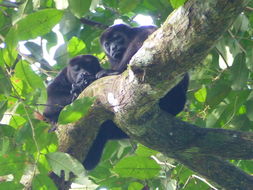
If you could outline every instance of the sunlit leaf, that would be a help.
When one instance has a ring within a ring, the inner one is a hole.
[[[71,58],[72,57],[73,57],[78,55],[82,53],[83,54],[85,54],[85,51],[84,50],[86,46],[84,42],[76,37],[72,37],[69,42],[68,45],[67,51],[69,52]]]
[[[158,152],[147,147],[141,144],[138,144],[138,146],[135,152],[138,156],[144,156],[148,157],[154,155],[156,155]]]
[[[194,93],[195,98],[200,102],[202,102],[202,103],[206,101],[206,98],[207,94],[206,87],[205,89],[204,87],[200,89]]]
[[[59,177],[61,174],[61,170],[64,170],[65,174],[65,179],[68,179],[69,177],[69,173],[72,172],[76,175],[79,176],[85,176],[85,171],[83,165],[77,160],[69,155],[70,154],[59,152],[52,152],[54,153],[50,153],[46,154],[46,157],[55,174],[57,174]]]
[[[90,107],[93,103],[94,102],[94,98],[85,97],[83,98],[78,99],[71,104],[65,107],[61,112],[59,116],[59,118],[58,123],[63,124],[65,124],[77,121],[87,113]]]
[[[6,39],[7,47],[8,47],[10,51],[15,47],[18,41],[32,39],[38,36],[43,35],[47,33],[51,30],[53,26],[57,24],[60,20],[62,18],[63,12],[58,10],[52,9],[45,9],[33,13],[27,16],[19,21],[12,27],[7,35]],[[31,28],[32,25],[32,30]]]
[[[183,5],[187,0],[170,0],[172,7],[175,9]]]
[[[141,184],[137,182],[134,182],[130,184],[128,188],[128,190],[133,190],[142,189],[144,187],[143,184]]]

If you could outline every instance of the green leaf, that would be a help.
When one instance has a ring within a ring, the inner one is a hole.
[[[64,12],[54,9],[45,9],[33,13],[27,16],[19,21],[12,27],[7,35],[6,39],[6,43],[9,50],[11,52],[13,48],[14,50],[16,45],[17,45],[18,41],[32,39],[50,32],[53,27],[54,26],[61,20],[63,13]]]
[[[13,115],[10,121],[10,126],[16,129],[25,124],[26,120],[24,117],[18,115],[14,115],[14,117]]]
[[[59,116],[59,118],[58,123],[63,124],[65,124],[77,121],[85,115],[88,111],[90,107],[93,103],[95,99],[95,98],[86,97],[75,100],[72,104],[66,106],[61,112]]]
[[[3,137],[1,138],[0,139],[0,156],[2,156],[7,153],[8,150],[10,146],[10,141],[8,137]]]
[[[83,17],[89,10],[92,0],[69,0],[69,3],[70,9],[73,14],[74,15],[79,18]]]
[[[249,120],[253,121],[253,99],[249,99],[251,100],[247,101],[246,105],[247,111],[247,116],[249,119]]]
[[[110,7],[114,8],[118,8],[118,3],[120,3],[116,0],[104,0],[103,3]]]
[[[243,91],[231,91],[231,92],[227,98],[228,104],[221,104],[210,114],[209,115],[206,121],[207,123],[207,127],[220,127],[229,124],[238,112],[238,111],[242,105],[246,100],[250,92],[249,90],[245,90]]]
[[[198,90],[198,91],[194,93],[194,97],[200,102],[202,102],[202,103],[206,101],[207,91],[205,87],[202,88]]]
[[[3,116],[7,109],[7,105],[8,101],[4,100],[5,101],[0,101],[0,120],[1,120]]]
[[[220,102],[224,101],[225,97],[229,96],[228,95],[231,91],[231,85],[229,81],[223,80],[219,79],[221,80],[217,80],[210,88],[208,88],[207,98],[206,99],[206,104],[210,106],[210,107],[214,107],[218,105]]]
[[[67,50],[69,53],[71,58],[72,57],[82,54],[84,54],[87,53],[83,51],[86,47],[85,43],[81,40],[78,38],[74,36],[74,37],[71,38],[68,44]]]
[[[23,185],[17,182],[16,182],[10,181],[12,182],[1,182],[0,185],[0,189],[13,190],[23,189],[24,188]]]
[[[245,172],[252,173],[253,169],[253,161],[251,160],[240,160],[240,162],[239,160],[237,164],[236,162],[236,166],[237,166],[244,170]]]
[[[119,9],[121,13],[126,13],[131,11],[136,8],[139,3],[139,0],[122,0],[120,1],[119,2]]]
[[[50,48],[56,45],[57,43],[57,36],[55,32],[50,32],[48,33],[42,37],[47,40],[47,49],[49,53]]]
[[[36,175],[32,182],[32,189],[45,190],[57,190],[57,189],[54,183],[50,177],[46,175],[45,175],[40,174]]]
[[[113,171],[117,173],[119,176],[124,177],[130,177],[137,178],[142,180],[152,178],[158,175],[159,171],[160,171],[160,167],[153,159],[145,157],[137,156],[130,156],[132,157],[127,157],[118,162],[114,168]]]
[[[148,157],[153,155],[157,155],[155,154],[160,153],[147,147],[141,144],[138,144],[138,146],[135,152],[138,156],[143,156]]]
[[[12,127],[8,125],[0,124],[0,137],[6,136],[10,137],[14,135],[15,131],[16,130]]]
[[[65,67],[67,63],[68,58],[69,60],[67,50],[67,44],[64,44],[60,45],[57,49],[55,53],[54,58],[57,62],[57,66],[62,66],[61,68]]]
[[[11,91],[11,84],[8,77],[6,75],[3,69],[2,68],[1,66],[0,69],[0,86],[5,88],[0,88],[0,94],[2,94],[9,95]]]
[[[24,169],[27,165],[29,163],[26,156],[25,155],[18,152],[11,152],[13,153],[6,154],[2,156],[0,156],[0,160],[1,166],[0,175],[4,175],[13,174],[16,176],[21,176],[24,170]]]
[[[44,85],[42,79],[36,74],[34,72],[31,68],[29,64],[23,61],[19,61],[16,67],[15,73],[18,78],[26,82],[32,88],[40,88],[44,87]]]
[[[70,154],[59,152],[52,152],[54,153],[50,153],[46,154],[46,157],[49,163],[52,168],[53,172],[59,176],[61,175],[61,170],[64,170],[65,174],[65,179],[69,179],[69,173],[72,172],[77,176],[85,176],[85,170],[82,164],[77,160],[69,155]]]
[[[245,54],[241,53],[242,54],[238,54],[235,58],[233,64],[231,68],[231,73],[232,85],[232,89],[235,90],[241,90],[245,88],[246,88],[249,74],[249,70],[247,68],[245,58]]]
[[[172,7],[175,9],[183,5],[187,0],[170,0]]]
[[[137,182],[134,182],[130,184],[128,188],[128,190],[134,190],[141,189],[145,186],[144,185]]]
[[[25,46],[31,53],[35,58],[37,60],[41,60],[43,59],[43,55],[42,46],[39,45],[33,42],[27,42],[24,44]]]

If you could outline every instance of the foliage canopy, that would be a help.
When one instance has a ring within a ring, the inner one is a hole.
[[[0,189],[22,189],[25,182],[32,185],[33,189],[57,189],[47,174],[51,170],[60,175],[61,170],[72,172],[79,178],[75,181],[92,189],[102,187],[110,189],[140,189],[147,185],[152,188],[176,190],[177,189],[208,189],[210,184],[183,165],[163,156],[163,155],[140,144],[136,145],[132,141],[108,142],[101,161],[97,168],[87,174],[78,161],[66,154],[57,152],[57,136],[53,133],[47,133],[50,126],[34,117],[34,113],[43,111],[46,100],[46,84],[48,79],[54,77],[66,64],[70,58],[82,54],[92,54],[98,57],[105,68],[109,65],[99,44],[99,36],[105,27],[113,24],[115,20],[119,19],[132,26],[138,25],[134,18],[139,14],[151,16],[155,25],[160,26],[174,9],[184,4],[185,0],[158,0],[154,1],[150,0],[107,0],[103,1],[93,0],[23,0],[15,2],[0,0],[0,121]],[[252,39],[253,15],[253,2],[251,2],[239,16],[230,28],[223,36],[206,58],[202,67],[190,71],[191,81],[186,109],[178,116],[186,121],[207,128],[215,128],[232,129],[244,131],[252,131],[253,121],[253,63]],[[60,115],[60,123],[76,122],[80,117],[80,105],[87,110],[92,103],[92,99],[81,100],[76,105],[72,105]],[[234,160],[230,161],[248,173],[252,173],[253,161]],[[54,58],[58,64],[53,65],[45,55],[51,48],[56,46]],[[58,31],[52,30],[57,24],[65,42],[57,46],[59,39]],[[22,43],[29,50],[30,54],[23,53]],[[30,180],[26,180],[23,176],[28,176]],[[92,180],[87,183],[87,176]],[[34,37],[39,40],[33,41]]]

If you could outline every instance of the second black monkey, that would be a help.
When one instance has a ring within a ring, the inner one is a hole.
[[[102,69],[97,58],[91,55],[81,55],[83,56],[78,56],[70,60],[68,64],[55,78],[47,87],[47,105],[45,109],[43,114],[50,122],[55,123],[58,121],[58,117],[62,109],[67,105],[73,102],[73,101],[82,91],[86,87],[97,78],[94,76]]]
[[[47,93],[48,97],[47,102],[47,106],[44,111],[43,115],[52,123],[55,124],[58,120],[59,115],[61,110],[67,105],[73,102],[82,91],[91,83],[96,79],[96,74],[102,69],[97,58],[91,55],[82,55],[74,58],[69,61],[68,66],[63,69],[47,87]],[[83,163],[85,169],[90,170],[94,168],[98,164],[102,154],[104,147],[106,143],[109,139],[126,138],[126,134],[119,129],[113,122],[108,120],[102,124],[94,141],[88,152],[86,157]]]

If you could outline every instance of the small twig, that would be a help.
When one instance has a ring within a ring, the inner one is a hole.
[[[12,70],[14,70],[18,62],[22,59],[21,55],[18,54],[18,55],[13,64],[11,67]]]
[[[249,6],[245,7],[245,10],[249,11],[253,11],[253,8],[251,7],[247,7]]]
[[[29,185],[26,187],[25,186],[25,190],[27,188],[30,188],[32,181],[36,174],[37,167],[36,166],[39,160],[40,156],[40,149],[38,143],[36,139],[35,129],[28,113],[26,106],[24,104],[24,103],[22,104],[26,115],[32,131],[32,138],[35,144],[35,145],[37,152],[37,156],[34,163],[33,173],[31,177]]]
[[[184,189],[191,179],[195,178],[205,183],[214,190],[219,190],[212,185],[205,179],[193,174],[193,175],[190,176],[187,180],[183,187],[183,189]]]
[[[58,104],[40,104],[36,103],[35,105],[37,106],[41,106],[52,107],[58,107],[62,108],[66,107]]]
[[[158,158],[156,158],[153,154],[151,157],[151,158],[156,161],[157,164],[162,165],[171,166],[169,167],[175,168],[176,166],[166,162],[160,162],[162,161],[158,160]]]
[[[236,41],[240,49],[246,54],[246,51],[235,37],[233,33],[232,34],[231,30],[228,30],[228,32],[232,38]]]
[[[110,26],[94,21],[84,18],[81,18],[80,20],[83,24],[95,27],[100,29],[104,29],[103,30],[109,27]]]

